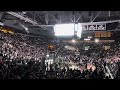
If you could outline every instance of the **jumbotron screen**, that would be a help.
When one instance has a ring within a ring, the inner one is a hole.
[[[54,27],[55,36],[73,36],[74,35],[74,31],[77,31],[77,36],[81,37],[81,32],[82,28],[81,30],[82,26],[81,28],[80,24],[76,24],[72,23],[70,24],[56,24]]]

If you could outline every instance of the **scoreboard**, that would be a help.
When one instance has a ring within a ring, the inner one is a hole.
[[[82,35],[81,40],[83,40],[88,38],[92,39],[90,40],[95,40],[93,39],[98,38],[102,40],[114,40],[115,34],[114,32],[110,31],[97,31],[93,32],[82,32]],[[90,37],[91,37],[92,38],[90,38]]]
[[[111,38],[113,34],[112,32],[102,31],[104,32],[100,31],[99,32],[95,32],[95,37],[97,38],[104,37],[107,38],[105,37]]]

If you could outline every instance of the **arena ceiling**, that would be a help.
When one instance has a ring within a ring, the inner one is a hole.
[[[99,22],[103,21],[107,22],[109,21],[113,21],[113,22],[117,20],[119,21],[120,19],[120,11],[22,11],[18,12],[12,11],[7,11],[3,12],[0,12],[0,20],[7,26],[9,26],[20,30],[24,30],[26,26],[28,28],[30,32],[34,32],[39,33],[40,30],[53,30],[53,25],[63,23],[78,23],[95,22]]]

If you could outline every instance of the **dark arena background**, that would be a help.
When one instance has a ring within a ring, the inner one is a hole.
[[[19,12],[9,11],[0,12],[0,79],[119,79],[120,77],[120,11],[23,11]]]

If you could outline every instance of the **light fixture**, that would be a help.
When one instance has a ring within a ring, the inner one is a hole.
[[[74,39],[72,39],[72,43],[76,43],[76,40]]]
[[[89,41],[91,39],[89,38],[85,38],[84,41]]]
[[[28,30],[27,26],[26,28],[25,26],[25,30]]]
[[[45,55],[48,57],[49,57],[49,54]]]
[[[26,14],[28,12],[23,12],[21,13]]]
[[[89,39],[93,38],[91,37],[93,36],[88,36]]]
[[[99,41],[99,39],[95,39],[95,43],[98,43]]]

